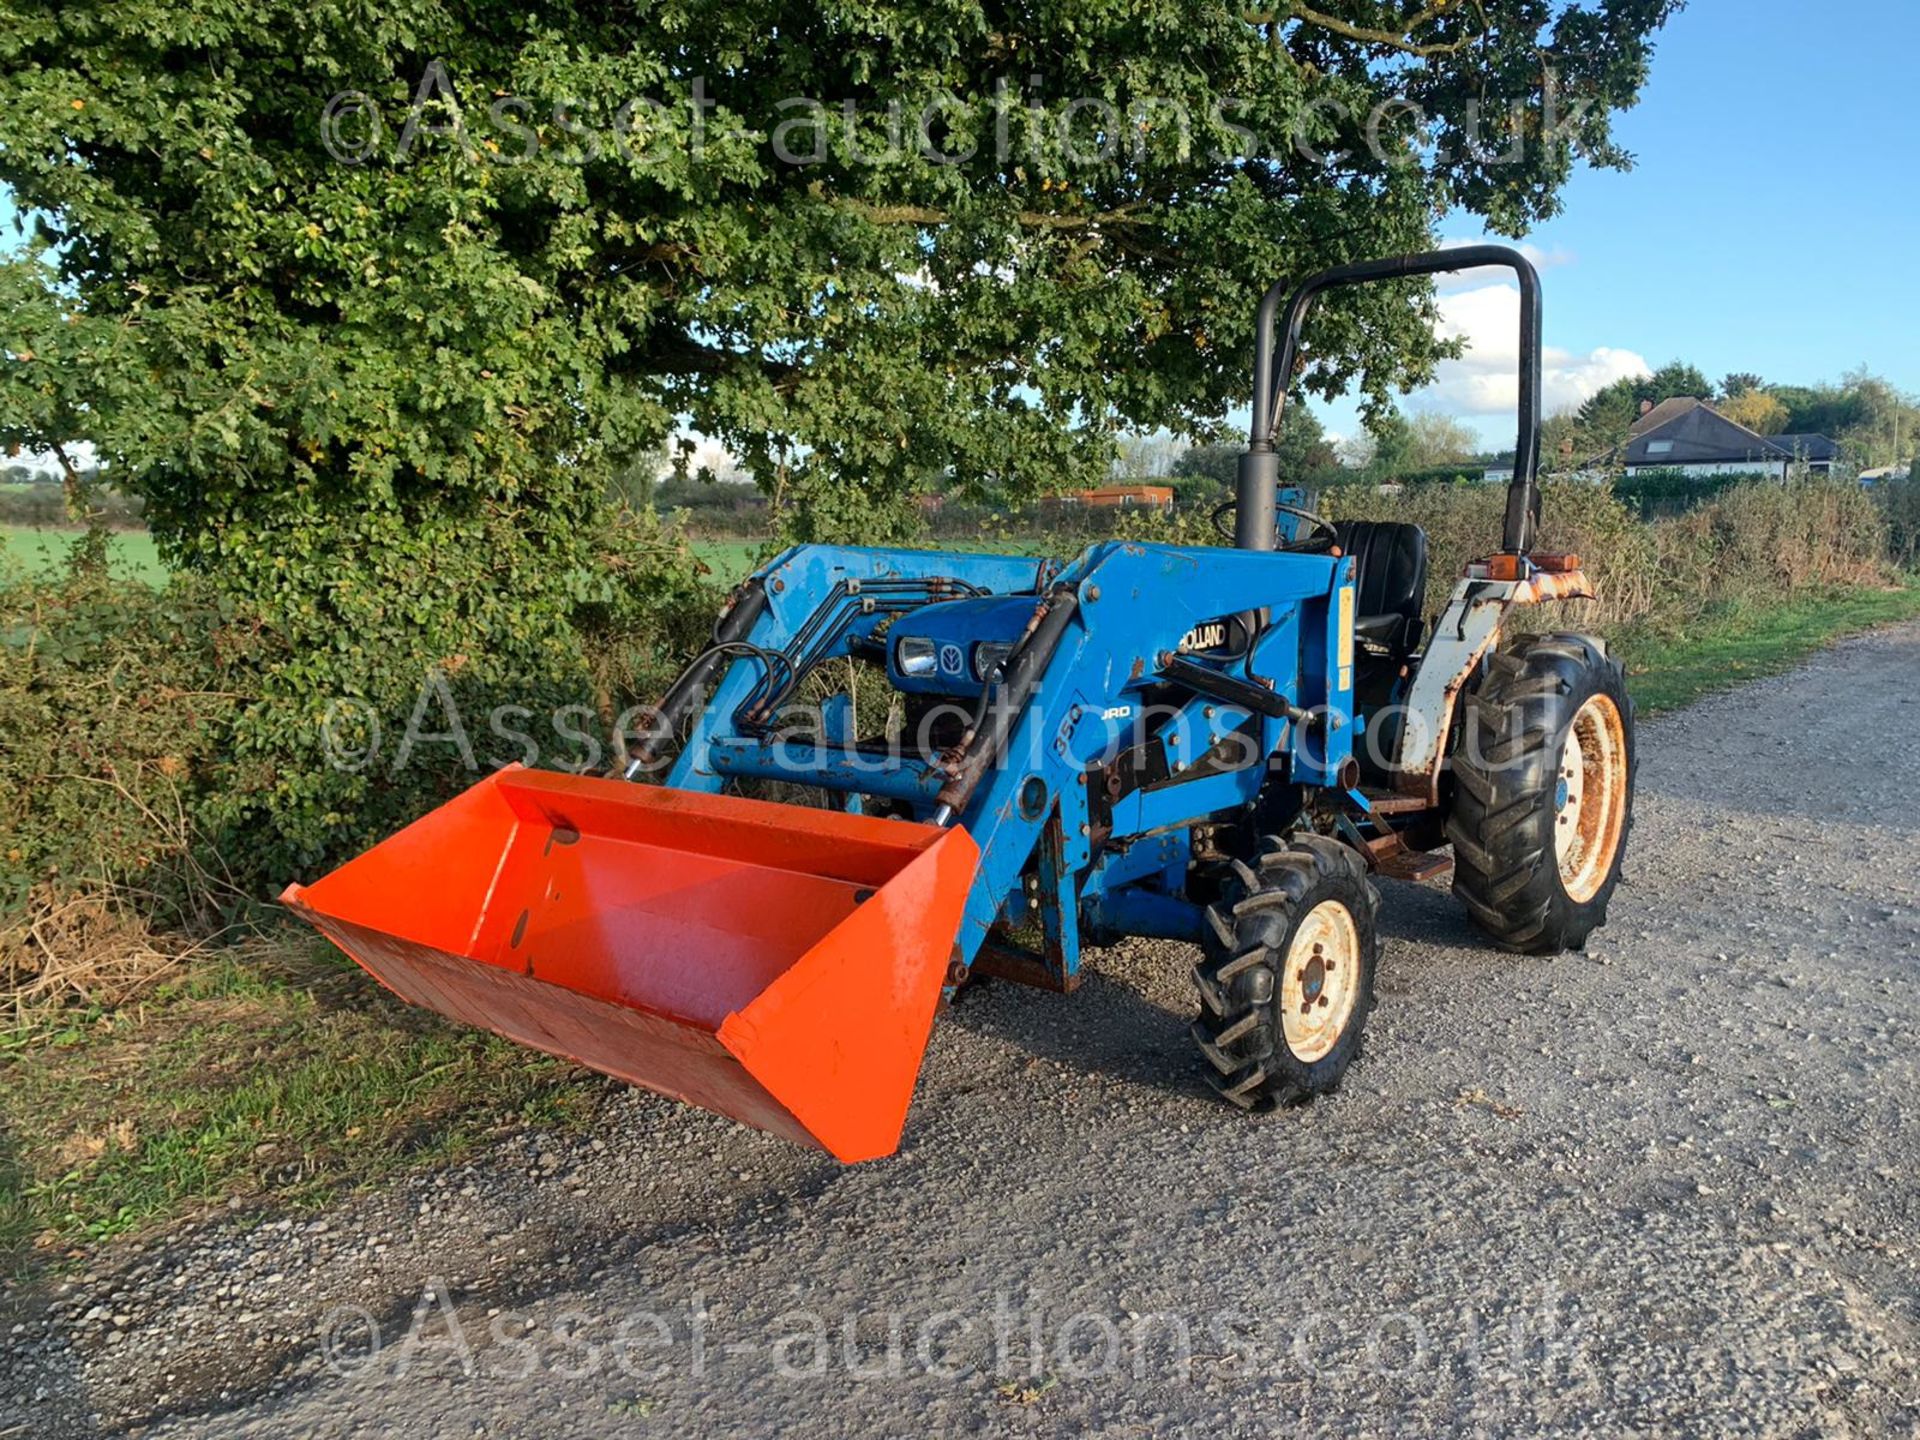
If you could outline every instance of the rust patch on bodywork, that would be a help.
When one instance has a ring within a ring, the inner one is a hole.
[[[1582,570],[1574,569],[1559,573],[1537,571],[1519,583],[1512,597],[1512,604],[1535,604],[1570,599],[1595,598],[1597,593]]]

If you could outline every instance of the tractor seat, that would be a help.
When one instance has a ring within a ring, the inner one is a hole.
[[[1428,545],[1424,531],[1413,523],[1342,521],[1334,526],[1341,551],[1354,559],[1356,572],[1356,607],[1355,635],[1365,652],[1374,655],[1406,656],[1417,647],[1422,637],[1422,612],[1428,567]]]

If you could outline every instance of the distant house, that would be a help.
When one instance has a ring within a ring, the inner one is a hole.
[[[1838,446],[1826,436],[1814,434],[1761,435],[1724,416],[1703,401],[1689,397],[1677,397],[1648,408],[1634,424],[1626,445],[1590,458],[1580,468],[1600,471],[1623,470],[1629,476],[1650,472],[1678,472],[1694,479],[1749,474],[1783,480],[1797,463],[1813,474],[1830,474],[1839,457]]]
[[[1167,486],[1134,484],[1105,487],[1044,497],[1042,504],[1048,508],[1152,509],[1169,512],[1174,506],[1174,490]]]
[[[1838,443],[1823,435],[1807,433],[1769,436],[1769,441],[1784,450],[1796,460],[1804,464],[1811,473],[1829,475],[1841,459]]]
[[[1857,477],[1861,485],[1871,487],[1882,484],[1902,482],[1908,480],[1912,472],[1912,465],[1895,465],[1862,470]]]

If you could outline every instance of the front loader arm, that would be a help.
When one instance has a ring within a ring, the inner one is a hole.
[[[1327,556],[1277,555],[1211,548],[1108,543],[1087,550],[1056,582],[1063,594],[1048,616],[1066,615],[1043,671],[1003,726],[982,730],[968,759],[980,777],[955,816],[982,847],[981,872],[963,918],[960,951],[970,961],[998,921],[1021,919],[1031,905],[1022,880],[1037,871],[1040,908],[1064,908],[1070,932],[1076,907],[1064,884],[1074,879],[1081,900],[1105,898],[1100,876],[1115,856],[1155,836],[1171,837],[1179,853],[1156,852],[1168,876],[1184,866],[1187,825],[1252,805],[1276,767],[1303,785],[1338,785],[1351,755],[1351,670],[1339,663],[1349,636],[1350,562]],[[1315,718],[1308,726],[1202,695],[1163,678],[1185,638],[1214,621],[1246,614],[1262,616],[1243,655],[1192,655],[1193,661],[1267,685]],[[1048,622],[1043,619],[1029,638],[1045,641]],[[1069,944],[1060,964],[1078,962]]]
[[[796,671],[849,654],[854,641],[882,621],[924,604],[971,594],[1014,594],[1040,589],[1058,566],[1045,559],[862,547],[804,546],[788,549],[750,578],[720,628],[746,605],[750,620],[698,657],[669,694],[669,700],[699,670],[698,687],[712,692],[700,714],[662,715],[665,723],[692,722],[664,783],[674,788],[718,792],[734,777],[804,780],[814,769],[800,752],[777,753],[770,741],[780,705],[766,701],[770,665]],[[869,765],[871,786],[843,760],[833,790],[891,795],[905,787],[910,797],[922,794],[918,780]]]
[[[1335,557],[1110,542],[1091,547],[1064,569],[1031,559],[812,547],[793,550],[755,577],[768,602],[731,654],[666,783],[679,788],[718,790],[735,776],[774,779],[842,794],[885,797],[913,820],[966,828],[982,853],[957,939],[955,962],[969,966],[997,924],[1067,911],[1067,928],[1092,876],[1097,902],[1108,874],[1115,888],[1138,881],[1141,860],[1117,858],[1147,836],[1182,831],[1148,869],[1171,875],[1185,864],[1186,825],[1251,806],[1276,768],[1300,785],[1343,786],[1352,779],[1351,562]],[[946,753],[876,752],[749,725],[768,665],[761,652],[789,654],[806,636],[839,635],[816,653],[843,654],[876,612],[861,609],[883,578],[893,596],[921,596],[926,604],[959,593],[1032,594],[1033,616],[996,682],[986,689],[965,742]],[[1223,633],[1232,619],[1245,644],[1203,647],[1175,660],[1184,640]],[[1252,686],[1276,699],[1269,707],[1224,699]],[[1184,665],[1220,677],[1217,687],[1179,681]]]

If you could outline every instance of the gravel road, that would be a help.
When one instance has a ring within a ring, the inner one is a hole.
[[[1911,1434],[1920,1428],[1920,1099],[1912,1040],[1920,1021],[1920,625],[1852,639],[1797,671],[1644,726],[1637,827],[1612,922],[1585,954],[1523,961],[1481,948],[1443,887],[1389,886],[1382,992],[1363,1057],[1336,1098],[1252,1121],[1205,1098],[1185,1035],[1187,949],[1146,941],[1106,953],[1071,1000],[999,985],[969,995],[940,1024],[898,1158],[852,1169],[636,1092],[619,1091],[591,1136],[517,1135],[463,1168],[412,1177],[315,1220],[236,1214],[102,1257],[95,1272],[20,1298],[0,1323],[0,1439],[140,1431],[165,1436],[926,1435],[1198,1436],[1486,1433]]]

